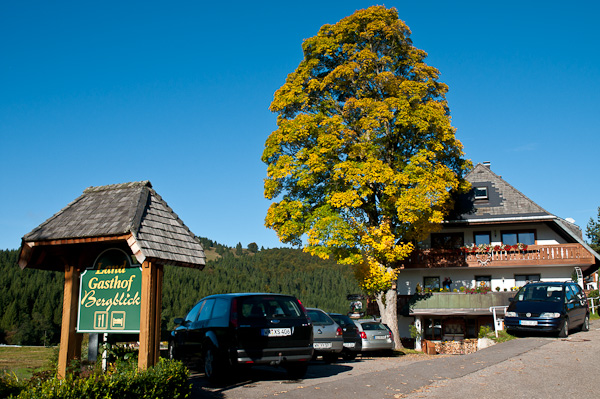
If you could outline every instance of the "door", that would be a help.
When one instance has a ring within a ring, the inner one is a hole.
[[[579,326],[583,323],[587,308],[586,307],[586,303],[585,296],[579,286],[575,284],[568,284],[567,299],[567,306],[572,316],[570,314],[571,322],[571,327]]]

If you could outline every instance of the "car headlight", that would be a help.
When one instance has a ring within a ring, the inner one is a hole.
[[[540,318],[557,318],[561,317],[561,315],[560,313],[546,312],[545,312],[540,314]]]
[[[510,311],[505,313],[505,317],[517,317],[517,313],[515,312]]]

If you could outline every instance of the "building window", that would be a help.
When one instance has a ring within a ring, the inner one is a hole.
[[[476,187],[475,186],[474,191],[475,200],[485,200],[489,199],[488,195],[488,191],[487,187]]]
[[[465,319],[465,338],[478,338],[478,320],[474,318],[469,318]]]
[[[502,231],[501,236],[502,234],[502,243],[505,245],[514,245],[520,243],[527,245],[535,245],[535,230],[525,230],[523,231]]]
[[[424,277],[423,280],[423,287],[425,290],[429,289],[433,291],[439,291],[440,287],[440,277]]]
[[[480,287],[486,287],[491,288],[491,276],[475,276],[475,288]]]
[[[486,244],[490,244],[491,242],[491,232],[487,231],[489,232],[475,232],[474,235],[474,241],[475,245]]]
[[[425,325],[424,337],[425,339],[434,340],[442,340],[442,319],[432,319],[426,318],[428,319],[424,319],[424,327]]]
[[[540,274],[533,274],[529,275],[515,275],[515,286],[520,287],[521,287],[525,285],[530,282],[535,282],[540,281]]]
[[[464,246],[464,235],[461,231],[460,233],[433,233],[431,236],[431,247],[435,249],[452,249],[459,248]]]

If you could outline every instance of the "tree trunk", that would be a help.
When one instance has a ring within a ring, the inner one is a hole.
[[[376,298],[380,313],[382,322],[388,326],[392,331],[394,342],[394,350],[400,350],[404,349],[401,342],[398,325],[397,306],[397,291],[395,287],[385,292],[381,292],[377,294]]]

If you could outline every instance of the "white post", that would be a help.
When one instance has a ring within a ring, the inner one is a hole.
[[[496,338],[498,338],[498,330],[502,328],[500,328],[500,324],[501,320],[498,319],[496,313],[496,309],[499,308],[503,308],[505,312],[507,307],[508,306],[497,306],[493,307],[490,307],[489,310],[493,315],[494,325],[494,329]]]
[[[103,336],[103,341],[105,345],[104,346],[104,350],[102,354],[102,368],[103,372],[106,372],[107,368],[107,362],[108,352],[106,344],[107,342],[108,337],[108,333],[104,333]]]
[[[496,338],[498,338],[498,326],[496,314],[496,308],[494,307],[490,307],[490,311],[492,311],[493,315],[494,325],[494,329]]]
[[[415,317],[415,325],[416,331],[420,333],[415,339],[415,350],[422,350],[421,345],[421,338],[423,333],[422,329],[422,325],[421,318],[419,317]]]

